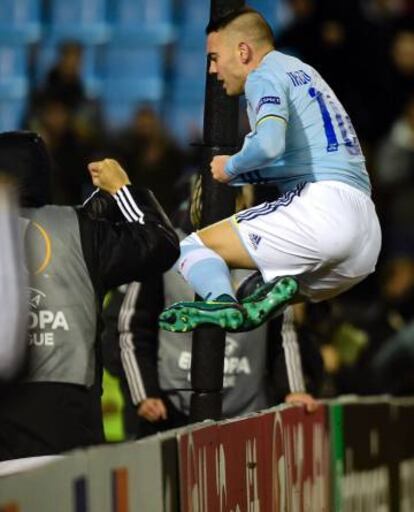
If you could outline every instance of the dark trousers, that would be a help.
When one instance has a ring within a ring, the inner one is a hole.
[[[100,403],[100,392],[95,388],[88,389],[82,386],[62,383],[51,383],[31,383],[19,384],[1,392],[0,399],[0,460],[56,454],[72,449],[102,443],[104,439]]]

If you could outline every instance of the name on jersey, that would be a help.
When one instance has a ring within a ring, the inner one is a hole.
[[[276,96],[265,96],[261,98],[256,108],[256,113],[257,115],[263,105],[267,104],[280,105],[281,102],[280,97]]]
[[[311,78],[305,71],[301,70],[291,72],[287,72],[287,74],[295,87],[304,85],[308,84],[311,80]]]

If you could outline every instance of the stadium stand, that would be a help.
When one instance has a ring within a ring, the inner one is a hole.
[[[40,39],[42,31],[41,18],[41,0],[3,0],[0,4],[0,41],[11,43],[19,43],[19,44],[36,42]]]
[[[149,103],[162,113],[168,125],[173,128],[180,143],[186,143],[190,132],[201,129],[205,69],[204,46],[204,28],[209,15],[209,3],[203,0],[75,0],[2,0],[0,8],[0,129],[14,129],[19,128],[30,90],[41,86],[49,69],[56,60],[59,46],[63,41],[77,41],[83,45],[82,68],[81,75],[88,98],[101,100],[105,121],[111,131],[129,123],[139,103]],[[252,5],[261,9],[274,22],[277,2],[266,0],[253,0]],[[30,60],[32,72],[29,79],[27,68]]]
[[[136,105],[141,102],[158,105],[162,100],[164,91],[163,68],[163,57],[162,48],[158,45],[144,45],[140,43],[114,41],[106,47],[104,53],[103,76],[103,93],[102,97],[106,121],[111,128],[123,126],[130,119]]]
[[[132,41],[136,43],[141,42],[147,44],[166,44],[173,41],[175,33],[173,22],[173,9],[172,0],[110,0],[109,7],[110,18],[112,18],[113,38],[118,41]]]
[[[93,44],[104,43],[108,41],[110,34],[110,28],[107,19],[107,5],[106,0],[72,0],[69,2],[66,0],[52,0],[50,3],[50,11],[47,13],[49,17],[49,32],[52,39],[57,40],[73,39],[88,44]]]

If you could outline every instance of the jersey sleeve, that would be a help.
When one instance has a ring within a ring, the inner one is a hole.
[[[277,78],[264,73],[254,72],[247,78],[245,90],[246,98],[252,109],[256,120],[256,126],[262,121],[269,116],[273,116],[281,118],[288,122],[289,120],[288,97],[288,84],[281,78]]]

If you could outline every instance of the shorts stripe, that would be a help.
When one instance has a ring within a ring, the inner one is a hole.
[[[275,211],[280,207],[285,207],[292,203],[293,199],[301,194],[303,189],[307,183],[303,182],[297,185],[294,189],[288,191],[275,201],[263,203],[255,207],[250,208],[239,213],[235,215],[235,219],[237,223],[244,221],[251,220],[256,218],[260,216],[267,215]]]

